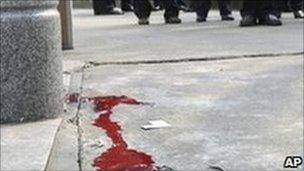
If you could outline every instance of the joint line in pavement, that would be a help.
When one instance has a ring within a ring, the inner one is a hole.
[[[116,65],[132,65],[151,64],[157,64],[176,63],[180,63],[195,62],[212,61],[227,60],[253,58],[275,57],[292,56],[304,55],[304,52],[294,52],[290,53],[274,53],[258,54],[240,55],[222,56],[216,57],[212,57],[192,58],[187,58],[175,59],[155,60],[146,60],[130,61],[126,61],[106,62],[87,61],[85,66],[84,69],[85,69],[97,66]]]

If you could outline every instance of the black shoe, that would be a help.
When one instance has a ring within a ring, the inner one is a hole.
[[[141,18],[138,20],[138,24],[141,25],[149,25],[149,19],[147,18]]]
[[[201,16],[197,16],[196,22],[201,23],[202,22],[206,22],[206,17]]]
[[[132,5],[130,4],[122,6],[122,11],[130,12],[134,10]]]
[[[99,14],[102,15],[120,15],[124,14],[122,10],[118,8],[113,8],[112,10],[100,12]]]
[[[171,18],[166,18],[165,21],[166,24],[178,24],[182,22],[181,19],[180,19],[177,17],[169,17]]]
[[[304,18],[304,12],[301,10],[296,11],[294,13],[294,17],[297,19]]]
[[[242,17],[242,20],[241,20],[239,25],[242,27],[253,26],[257,25],[256,18],[250,15],[246,15]]]
[[[230,21],[234,20],[234,17],[230,14],[226,15],[221,16],[222,21]]]
[[[263,25],[274,26],[278,26],[282,25],[282,23],[279,18],[275,15],[271,14],[268,14],[260,18],[259,19],[259,24]]]

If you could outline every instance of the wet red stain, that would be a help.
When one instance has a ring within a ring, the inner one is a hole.
[[[152,158],[152,156],[134,149],[129,149],[127,142],[123,138],[121,132],[122,131],[121,127],[118,123],[111,120],[111,116],[113,113],[113,108],[117,106],[122,104],[131,105],[141,105],[146,103],[139,102],[135,99],[130,98],[126,96],[112,96],[79,98],[79,94],[72,94],[68,96],[68,102],[76,102],[80,99],[85,99],[89,101],[94,104],[96,112],[100,113],[99,117],[95,120],[94,125],[101,128],[105,131],[107,135],[112,141],[112,147],[102,154],[96,158],[95,158],[93,166],[99,171],[155,171],[157,170],[154,164],[155,163]]]

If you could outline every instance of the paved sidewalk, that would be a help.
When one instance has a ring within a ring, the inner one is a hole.
[[[102,66],[89,69],[84,72],[83,95],[88,97],[112,95],[120,96],[125,95],[141,101],[155,103],[155,106],[124,106],[114,108],[113,120],[119,122],[123,130],[122,134],[130,147],[151,154],[158,165],[166,165],[177,170],[205,170],[211,165],[219,166],[225,170],[280,170],[287,155],[303,155],[303,56],[286,56],[278,58],[267,58],[232,60],[212,62],[192,62],[188,63],[118,66]],[[99,116],[86,108],[80,111],[81,125],[84,131],[83,140],[102,141],[104,145],[99,149],[95,147],[85,146],[83,150],[84,155],[83,170],[89,170],[94,159],[111,146],[111,142],[101,129],[94,126],[91,122]],[[163,120],[171,124],[172,128],[145,131],[139,128],[150,120]]]
[[[207,58],[265,54],[271,54],[303,52],[303,21],[293,19],[292,13],[284,13],[282,17],[284,25],[280,27],[260,27],[242,28],[238,27],[239,19],[239,12],[233,13],[238,20],[229,22],[222,22],[217,11],[211,11],[207,22],[199,24],[195,22],[195,13],[182,13],[183,24],[177,25],[165,25],[162,17],[163,13],[159,12],[153,13],[150,26],[137,26],[136,19],[133,13],[127,13],[121,16],[92,16],[92,10],[75,10],[74,26],[75,38],[75,50],[65,52],[66,58],[75,60],[101,62],[136,61],[156,61],[193,58]]]
[[[65,52],[65,61],[77,66],[76,69],[65,73],[67,80],[70,84],[69,93],[81,93],[83,97],[108,96],[127,96],[138,100],[155,104],[154,106],[142,105],[122,105],[114,108],[110,119],[120,124],[122,137],[131,148],[150,154],[158,166],[165,165],[176,170],[218,170],[214,166],[227,170],[284,170],[282,166],[287,155],[303,155],[303,25],[303,20],[294,20],[291,14],[283,14],[283,27],[266,27],[238,28],[238,21],[228,22],[221,22],[217,12],[212,10],[209,22],[201,24],[194,23],[195,16],[193,13],[181,14],[184,23],[180,25],[164,25],[161,12],[154,13],[151,20],[153,24],[149,26],[138,26],[132,12],[122,16],[93,16],[91,10],[75,10],[75,50]],[[94,170],[94,160],[112,146],[112,142],[104,130],[93,125],[94,121],[99,115],[93,111],[93,106],[85,104],[68,104],[64,125],[60,130],[48,169],[67,168],[89,170]],[[140,126],[158,118],[167,122],[173,127],[146,131]],[[82,71],[79,66],[85,66]]]
[[[52,119],[36,122],[20,124],[9,124],[1,125],[1,158],[0,171],[8,171],[31,170],[45,170],[47,165],[52,148],[55,137],[62,119]]]

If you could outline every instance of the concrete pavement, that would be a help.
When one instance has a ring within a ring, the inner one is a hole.
[[[61,118],[57,119],[51,119],[37,122],[18,124],[9,124],[1,125],[1,159],[0,170],[5,171],[30,170],[45,170],[48,162],[58,128],[62,120]]]
[[[163,19],[162,12],[153,13],[151,17],[151,25],[147,26],[139,26],[136,24],[137,20],[133,13],[129,13],[119,16],[93,16],[92,10],[75,10],[74,13],[75,50],[64,52],[67,58],[84,61],[105,62],[138,61],[156,61],[191,58],[207,58],[237,56],[259,54],[267,54],[290,53],[299,52],[303,51],[303,22],[300,20],[294,20],[291,13],[286,13],[282,14],[284,26],[280,27],[262,27],[242,28],[238,27],[240,17],[238,11],[233,13],[237,20],[230,22],[222,22],[217,11],[211,11],[207,23],[195,23],[195,13],[182,13],[183,24],[179,25],[165,25]]]
[[[154,106],[138,106],[122,105],[114,108],[111,119],[122,126],[122,136],[131,148],[139,150],[151,155],[158,166],[166,165],[176,170],[217,170],[209,166],[216,166],[226,170],[284,170],[283,163],[287,155],[299,155],[303,157],[303,54],[299,54],[303,49],[303,24],[301,20],[294,20],[290,14],[283,14],[283,27],[263,27],[241,28],[237,27],[238,21],[230,22],[220,22],[217,11],[211,12],[210,22],[202,24],[194,23],[194,14],[182,14],[183,25],[163,25],[161,12],[153,14],[150,26],[137,26],[135,18],[131,13],[121,16],[92,16],[92,10],[76,10],[75,14],[75,50],[65,52],[65,60],[85,64],[84,70],[69,71],[71,84],[70,93],[76,92],[88,97],[113,95],[118,96],[124,95],[141,101],[154,103]],[[99,115],[93,111],[93,106],[85,104],[69,104],[66,122],[74,126],[64,126],[59,132],[60,139],[55,147],[48,170],[67,168],[93,170],[94,159],[111,147],[112,143],[104,130],[91,124]],[[144,131],[139,127],[154,119],[161,119],[171,124],[172,128]],[[144,64],[146,60],[153,63]],[[212,61],[204,61],[207,59],[215,59]],[[64,136],[68,132],[73,135]]]
[[[84,73],[83,96],[125,95],[142,101],[155,103],[155,107],[147,106],[122,106],[114,109],[113,120],[120,123],[123,130],[122,134],[131,148],[139,149],[152,155],[158,165],[166,165],[177,170],[205,170],[211,165],[219,166],[225,170],[283,170],[282,166],[286,156],[291,155],[302,155],[303,149],[303,56],[287,56],[278,58],[267,58],[232,60],[212,62],[196,62],[173,64],[138,65],[126,66],[102,66],[90,69]],[[84,146],[84,171],[91,168],[91,161],[111,146],[111,142],[101,129],[95,127],[90,123],[99,115],[85,108],[81,113],[82,126],[84,130],[83,139],[100,140],[105,144],[99,149],[95,147]],[[171,124],[172,128],[147,131],[140,129],[141,125],[145,124],[149,121],[161,119]]]

